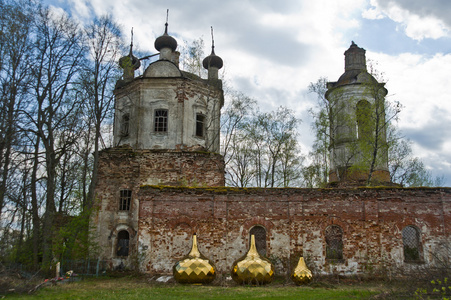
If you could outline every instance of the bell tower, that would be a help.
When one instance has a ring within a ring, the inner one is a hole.
[[[367,70],[365,54],[365,49],[358,47],[353,41],[351,45],[345,52],[345,71],[336,82],[329,82],[327,86],[326,98],[329,102],[330,108],[330,168],[329,179],[330,183],[337,183],[347,185],[385,184],[390,182],[390,175],[388,169],[388,148],[386,138],[385,99],[387,91],[383,83],[379,83]]]
[[[114,146],[128,145],[135,149],[160,149],[183,150],[195,149],[218,153],[219,147],[220,111],[224,101],[221,81],[218,77],[218,71],[223,65],[222,59],[214,53],[214,44],[210,56],[204,59],[203,65],[208,71],[208,79],[203,79],[196,75],[180,70],[179,65],[179,52],[177,52],[177,41],[168,34],[168,23],[166,23],[164,33],[155,40],[155,48],[159,53],[159,59],[149,65],[142,76],[134,78],[134,72],[140,65],[140,60],[133,56],[131,46],[129,55],[121,58],[120,65],[124,72],[123,78],[118,81],[115,92],[116,99],[114,127]]]

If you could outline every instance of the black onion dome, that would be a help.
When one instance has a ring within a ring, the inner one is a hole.
[[[171,48],[173,52],[174,51],[175,51],[177,47],[177,42],[173,37],[169,36],[167,32],[167,28],[168,24],[166,22],[165,26],[165,30],[164,34],[156,39],[154,45],[157,51],[159,51],[164,48]]]
[[[215,49],[212,49],[212,53],[203,60],[203,66],[206,70],[207,69],[210,67],[215,67],[219,69],[221,69],[223,66],[223,61],[219,56],[215,55],[214,50]]]

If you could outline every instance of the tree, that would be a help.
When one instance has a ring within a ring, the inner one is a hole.
[[[203,60],[205,56],[204,51],[204,47],[205,47],[203,39],[201,37],[194,40],[190,43],[184,42],[185,46],[182,47],[181,52],[182,66],[184,70],[200,77],[206,77],[207,71],[203,67]]]
[[[298,135],[297,130],[298,120],[292,111],[284,107],[279,107],[276,111],[268,113],[257,113],[252,121],[247,128],[251,139],[256,147],[256,155],[255,162],[257,170],[256,179],[257,177],[257,186],[268,187],[282,186],[286,187],[295,172],[291,172],[294,166],[288,163],[290,160],[292,164],[300,159],[296,156],[299,152],[297,139]],[[278,173],[283,176],[277,177]]]
[[[224,157],[227,173],[226,180],[229,185],[240,187],[249,186],[253,180],[254,174],[252,168],[253,150],[251,145],[247,142],[248,138],[248,134],[245,128],[249,121],[255,108],[256,101],[241,92],[230,90],[225,94],[228,100],[226,105],[223,109],[221,116],[221,153]]]
[[[8,189],[8,182],[11,176],[11,171],[13,167],[15,152],[12,148],[18,146],[20,142],[19,131],[19,112],[25,105],[27,88],[30,77],[28,70],[28,64],[31,46],[31,31],[28,25],[32,20],[31,7],[30,3],[24,1],[19,3],[6,1],[0,3],[0,94],[1,98],[0,107],[0,168],[1,172],[0,179],[0,215],[4,206],[5,198],[5,193]]]
[[[53,228],[56,209],[55,195],[58,163],[63,156],[77,140],[79,134],[76,130],[80,124],[80,115],[82,107],[82,100],[76,92],[73,85],[76,80],[80,70],[85,50],[83,46],[81,33],[77,25],[66,15],[59,15],[47,8],[39,8],[34,25],[36,38],[33,50],[33,62],[30,67],[32,76],[31,88],[34,98],[33,109],[25,112],[30,124],[28,130],[35,135],[35,165],[39,164],[39,155],[41,144],[44,150],[45,186],[46,197],[43,224],[43,251],[43,259],[44,265],[49,264],[51,260],[52,249],[51,245]]]
[[[431,173],[426,169],[424,164],[419,158],[414,156],[413,154],[411,141],[400,137],[399,132],[393,132],[394,137],[390,139],[396,141],[396,142],[392,144],[389,154],[389,164],[391,181],[407,187],[426,186],[442,186],[444,182],[444,177],[433,177]]]
[[[249,186],[270,187],[299,185],[297,181],[300,177],[303,158],[299,155],[300,151],[298,141],[297,125],[299,121],[294,115],[293,111],[280,106],[277,111],[269,112],[260,112],[254,108],[256,102],[241,93],[234,93],[230,103],[223,113],[223,118],[221,123],[222,141],[222,153],[225,157],[226,169],[226,182],[231,185],[241,187]]]
[[[372,99],[371,103],[365,100],[350,98],[345,102],[336,101],[342,94],[337,94],[335,98],[325,99],[327,79],[321,78],[315,83],[310,84],[309,91],[316,94],[318,101],[315,108],[309,109],[313,119],[312,128],[315,134],[315,142],[309,156],[311,160],[309,165],[303,170],[304,184],[309,187],[321,187],[327,185],[331,163],[335,160],[341,160],[342,165],[349,165],[351,171],[367,171],[366,184],[371,184],[376,167],[387,161],[391,182],[407,186],[411,186],[439,184],[441,178],[431,179],[431,174],[427,171],[419,158],[413,157],[410,142],[403,139],[395,127],[402,106],[397,102],[386,101],[385,96],[386,92],[383,84],[379,84],[380,76],[375,75],[379,80],[374,79],[373,74],[377,74],[371,65],[371,74],[360,88],[365,98]],[[346,156],[337,157],[337,153],[333,149],[336,144],[342,142],[343,134],[348,146]],[[349,113],[348,108],[342,103],[356,103],[355,114]],[[344,170],[337,169],[336,178],[342,178]],[[343,131],[342,128],[351,128],[351,131]]]
[[[355,148],[358,152],[356,156],[358,157],[353,167],[362,170],[368,170],[366,185],[372,184],[373,175],[377,167],[383,166],[388,163],[388,150],[390,143],[387,139],[387,133],[391,128],[396,120],[400,110],[400,104],[397,102],[391,102],[385,98],[387,91],[384,86],[382,76],[376,72],[372,64],[370,64],[370,73],[365,79],[362,85],[364,90],[363,93],[371,102],[364,100],[357,101],[355,119],[357,138],[357,144]]]
[[[85,28],[84,32],[89,56],[83,71],[82,82],[81,87],[86,101],[88,116],[86,119],[89,134],[93,125],[94,137],[93,141],[94,147],[94,157],[88,196],[83,198],[83,207],[89,207],[93,204],[94,190],[97,180],[100,144],[102,140],[101,131],[102,126],[105,120],[111,117],[114,98],[113,92],[116,81],[120,75],[117,65],[122,43],[120,30],[117,24],[112,20],[110,16],[103,16],[96,19],[89,25]],[[85,166],[84,172],[87,173],[87,164],[90,148],[87,143],[86,150],[82,154],[84,158]],[[86,173],[83,176],[83,183],[86,183]]]

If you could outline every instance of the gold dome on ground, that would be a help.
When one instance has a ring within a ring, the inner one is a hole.
[[[192,248],[188,255],[181,260],[176,263],[173,267],[173,275],[176,281],[180,283],[187,283],[191,284],[202,283],[209,283],[213,281],[216,276],[216,272],[214,264],[208,259],[200,253],[198,249],[197,242],[197,237],[194,233],[193,238]]]
[[[298,285],[301,285],[309,283],[312,279],[312,272],[308,269],[306,265],[303,257],[300,257],[299,261],[296,267],[291,275],[291,280]]]
[[[231,273],[232,279],[239,284],[248,284],[259,285],[266,284],[271,282],[274,274],[274,267],[272,263],[267,258],[263,257],[257,252],[255,244],[255,239],[254,235],[251,235],[251,244],[248,252],[246,255],[234,262]]]

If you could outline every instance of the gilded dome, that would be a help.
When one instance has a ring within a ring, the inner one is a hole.
[[[196,284],[197,283],[210,283],[215,279],[216,275],[215,266],[209,259],[202,255],[198,249],[197,242],[197,237],[194,233],[192,248],[188,255],[187,255],[179,261],[173,266],[173,275],[176,281],[180,283]]]

